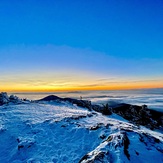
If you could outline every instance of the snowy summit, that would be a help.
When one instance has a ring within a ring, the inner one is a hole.
[[[9,96],[5,93],[0,93],[0,162],[3,163],[110,163],[126,163],[130,162],[135,163],[146,163],[163,162],[163,114],[156,111],[149,110],[146,106],[136,106],[128,104],[120,104],[112,106],[107,105],[93,105],[90,101],[67,98],[62,98],[52,95],[40,100],[33,101],[20,99],[14,95]]]

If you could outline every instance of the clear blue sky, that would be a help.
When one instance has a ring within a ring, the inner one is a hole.
[[[0,83],[2,86],[5,80],[14,81],[12,76],[18,75],[17,79],[26,80],[39,73],[49,71],[49,77],[57,76],[57,73],[62,74],[62,78],[66,74],[71,74],[72,78],[78,78],[76,74],[86,74],[90,77],[94,78],[105,79],[116,78],[114,82],[118,80],[125,82],[125,79],[133,81],[144,80],[157,80],[161,81],[163,78],[163,0],[85,0],[13,0],[1,0],[0,5],[0,67],[1,79]],[[39,78],[45,78],[45,73]],[[30,76],[24,77],[26,73]],[[89,83],[91,82],[89,78]]]

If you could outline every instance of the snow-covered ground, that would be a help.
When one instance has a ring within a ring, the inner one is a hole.
[[[76,163],[80,162],[85,163],[96,163],[100,162],[105,163],[112,162],[118,163],[125,162],[146,163],[163,162],[163,134],[159,131],[152,131],[143,127],[139,127],[127,122],[126,120],[115,114],[109,116],[105,116],[100,113],[89,111],[85,108],[79,107],[67,102],[27,102],[23,104],[7,104],[0,106],[0,163]]]

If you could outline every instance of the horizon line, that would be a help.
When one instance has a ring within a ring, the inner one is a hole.
[[[151,88],[130,88],[114,89],[80,89],[82,90],[78,89],[76,89],[72,90],[74,89],[66,90],[67,89],[63,90],[16,90],[12,91],[11,89],[11,91],[7,90],[0,91],[0,92],[15,93],[51,93],[64,92],[71,93],[80,92],[95,91],[130,91],[134,90],[132,91],[137,90],[146,90],[159,89],[163,89],[163,87],[153,87]]]

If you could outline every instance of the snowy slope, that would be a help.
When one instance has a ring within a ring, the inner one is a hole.
[[[163,134],[159,131],[152,131],[143,127],[138,127],[129,123],[118,115],[114,114],[110,116],[105,116],[99,113],[82,108],[67,102],[28,102],[25,104],[9,104],[0,106],[0,162],[5,163],[56,163],[76,163],[80,162],[85,163],[104,162],[102,163],[113,162],[119,163],[122,162],[140,162],[144,163],[148,162],[163,162]]]

